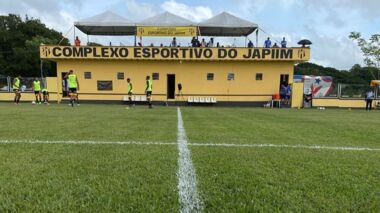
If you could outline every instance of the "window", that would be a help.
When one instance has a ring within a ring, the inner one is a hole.
[[[122,72],[118,72],[117,75],[117,79],[120,80],[124,80],[124,73]]]
[[[257,81],[261,80],[260,81],[263,80],[263,74],[261,73],[256,73],[256,80],[259,80]]]
[[[214,73],[207,73],[207,80],[214,80]]]
[[[84,72],[84,79],[91,79],[91,72]]]
[[[159,73],[152,73],[152,80],[159,80]]]
[[[234,80],[235,76],[234,73],[228,73],[227,80],[232,81],[230,80]]]
[[[112,81],[97,81],[97,89],[100,90],[113,90],[113,88]]]

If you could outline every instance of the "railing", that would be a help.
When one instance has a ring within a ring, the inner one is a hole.
[[[348,84],[338,83],[334,83],[333,82],[331,91],[329,92],[324,96],[320,96],[318,97],[314,96],[313,98],[329,98],[350,99],[365,99],[367,91],[372,91],[375,93],[375,97],[376,99],[380,99],[380,87],[376,87],[374,88],[368,85],[358,84]]]
[[[12,77],[0,77],[0,92],[12,92],[13,90],[12,86],[13,84],[14,78]],[[21,78],[20,85],[20,90],[23,92],[33,92],[33,81],[37,78],[30,77],[24,77],[26,78]],[[42,89],[43,88],[46,88],[47,84],[46,82],[46,78],[38,78],[40,80]]]

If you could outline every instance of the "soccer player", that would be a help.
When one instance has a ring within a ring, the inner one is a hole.
[[[133,105],[132,97],[133,93],[133,86],[131,82],[130,78],[127,78],[128,88],[128,95],[129,103],[129,107],[132,107]]]
[[[47,89],[45,87],[43,90],[42,88],[43,98],[44,104],[49,104],[49,93]]]
[[[21,98],[20,83],[21,76],[19,75],[18,77],[14,78],[13,84],[12,87],[14,94],[15,92],[14,103],[16,105],[18,105]]]
[[[41,85],[39,80],[37,79],[39,78],[35,78],[34,82],[33,80],[33,84],[32,86],[35,96],[36,101],[35,103],[41,104],[41,98],[42,100],[41,93]]]
[[[151,98],[152,92],[152,79],[151,81],[150,76],[147,76],[146,79],[146,87],[145,91],[147,98],[149,106],[149,108],[152,108]]]
[[[78,106],[79,104],[77,93],[77,90],[79,90],[79,83],[77,77],[74,73],[73,70],[70,70],[69,73],[66,74],[65,78],[66,78],[68,83],[69,89],[70,102],[72,107],[74,106],[74,102],[76,102]]]

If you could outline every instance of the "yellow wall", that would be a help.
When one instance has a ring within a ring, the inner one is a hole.
[[[50,102],[55,101],[57,101],[57,78],[55,77],[48,77],[46,78],[47,84],[47,88],[49,92],[49,96]],[[0,101],[13,101],[14,97],[14,93],[12,92],[1,92],[0,95]],[[31,101],[35,100],[35,96],[33,92],[22,92],[21,95],[21,101]]]
[[[127,91],[127,85],[126,80],[117,80],[117,72],[124,72],[125,78],[131,78],[134,88],[134,93],[139,94],[143,94],[145,89],[145,77],[154,73],[159,73],[159,80],[153,80],[153,100],[166,100],[167,86],[167,74],[176,74],[176,90],[178,82],[183,85],[183,93],[186,99],[187,96],[209,96],[216,97],[218,101],[269,101],[274,93],[278,93],[280,81],[280,75],[285,74],[289,75],[289,83],[293,80],[293,62],[266,62],[222,61],[218,62],[212,61],[155,61],[149,60],[145,61],[95,60],[66,60],[57,60],[58,78],[58,82],[62,82],[61,73],[73,69],[77,75],[80,86],[79,94],[81,100],[121,100]],[[113,80],[113,91],[97,91],[97,80]],[[235,81],[228,81],[227,78],[228,73],[235,73]],[[93,79],[84,79],[84,72],[91,72]],[[207,79],[207,73],[214,73],[214,81],[208,81]],[[263,81],[255,80],[257,73],[263,73]],[[61,85],[58,92],[62,93]]]
[[[313,99],[313,106],[316,107],[332,107],[351,108],[365,108],[366,103],[364,99],[360,100],[354,100],[336,99]],[[377,102],[380,100],[374,100],[372,104],[373,104],[373,108]]]
[[[292,86],[292,92],[291,107],[294,108],[299,108],[303,106],[303,100],[304,84],[302,83],[293,83]]]

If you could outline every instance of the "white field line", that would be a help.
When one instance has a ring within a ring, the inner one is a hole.
[[[232,147],[263,148],[281,148],[304,149],[315,149],[320,150],[324,149],[329,150],[354,151],[380,151],[380,148],[356,147],[344,147],[316,145],[303,145],[299,144],[295,145],[277,144],[233,144],[211,143],[187,143],[187,146],[198,146],[221,147]],[[166,146],[171,145],[178,145],[178,142],[149,142],[127,141],[77,141],[73,140],[63,141],[58,141],[36,140],[0,140],[0,144],[10,144],[15,143],[13,144],[19,143],[19,144],[23,143],[28,144],[79,144],[108,145],[106,144],[113,145],[162,145]]]
[[[192,162],[191,157],[190,150],[188,149],[188,145],[186,133],[183,124],[182,114],[181,113],[180,108],[177,108],[178,124],[178,133],[177,138],[179,154],[178,162],[179,166],[177,175],[178,179],[178,186],[180,206],[180,212],[188,213],[191,212],[202,212],[203,208],[201,207],[203,206],[198,194],[197,189],[197,183],[195,170]]]
[[[104,145],[177,145],[177,143],[175,142],[148,142],[128,141],[78,141],[72,140],[64,141],[60,141],[30,140],[0,140],[0,144],[24,143],[27,144],[83,144]]]
[[[208,146],[213,147],[211,146],[220,147],[247,147],[256,148],[254,147],[263,148],[267,147],[272,148],[270,147],[277,148],[282,148],[303,149],[315,149],[320,150],[324,149],[331,150],[352,151],[380,151],[380,149],[376,148],[360,147],[341,147],[333,146],[313,145],[302,145],[298,144],[296,145],[276,144],[231,144],[211,143],[190,143],[187,145],[192,146]]]

